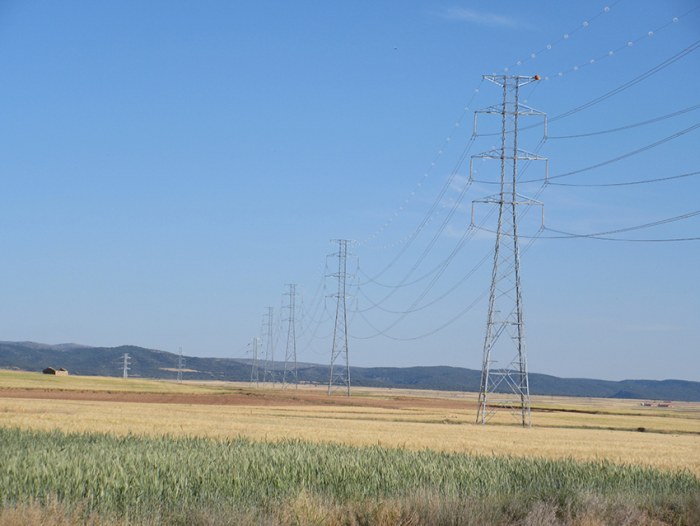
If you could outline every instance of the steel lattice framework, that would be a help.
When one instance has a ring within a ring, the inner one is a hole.
[[[255,384],[256,388],[259,384],[259,351],[260,341],[258,337],[254,337],[251,343],[252,360],[251,367],[251,375],[250,382]]]
[[[182,347],[179,347],[178,363],[177,374],[177,380],[178,382],[182,382],[184,366],[185,366],[185,359],[183,355]]]
[[[330,374],[328,390],[329,396],[335,390],[346,390],[346,396],[350,396],[351,389],[348,350],[347,285],[349,275],[347,271],[348,245],[352,242],[343,238],[331,241],[338,244],[338,252],[332,255],[338,259],[338,272],[329,276],[337,278],[337,293],[333,295],[337,300],[330,365]]]
[[[295,313],[296,309],[296,284],[288,284],[288,292],[284,295],[289,297],[287,306],[288,317],[286,320],[288,324],[287,338],[285,354],[285,360],[282,383],[285,388],[289,382],[298,387],[296,340]]]
[[[277,378],[275,360],[274,355],[275,347],[273,339],[273,318],[274,308],[269,306],[264,316],[263,326],[265,333],[265,366],[263,378],[263,382],[268,382],[275,383]]]
[[[129,372],[130,368],[130,357],[128,353],[124,353],[122,359],[123,357],[122,368],[122,375],[124,379],[127,379],[128,377]]]
[[[518,237],[519,209],[522,205],[535,205],[543,208],[542,203],[517,194],[520,161],[546,160],[544,158],[519,148],[518,139],[519,117],[524,116],[541,116],[544,120],[544,133],[546,137],[546,115],[520,103],[519,98],[521,86],[540,80],[538,76],[485,75],[484,79],[502,87],[502,103],[475,112],[474,133],[478,114],[501,115],[500,147],[473,156],[473,158],[500,160],[499,193],[473,202],[495,205],[498,213],[486,328],[483,350],[482,367],[477,417],[477,423],[486,424],[498,409],[506,409],[514,413],[524,427],[531,426],[529,384],[527,366],[520,267],[520,253]],[[474,211],[472,207],[472,223]]]

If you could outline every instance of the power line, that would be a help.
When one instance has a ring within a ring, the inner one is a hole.
[[[556,233],[562,234],[562,236],[547,236],[542,239],[588,238],[595,238],[633,231],[641,230],[688,219],[700,215],[700,210],[695,211],[689,212],[676,216],[638,225],[600,232],[585,234],[579,234],[566,232],[545,227],[546,230]],[[699,238],[678,238],[677,241],[684,240],[695,240]]]
[[[671,238],[651,239],[633,239],[611,238],[605,238],[605,236],[650,228],[684,220],[692,218],[700,215],[700,210],[696,210],[679,215],[647,223],[600,232],[582,234],[578,233],[572,233],[543,226],[543,230],[561,234],[560,236],[526,236],[520,235],[520,237],[535,239],[547,239],[545,240],[584,238],[601,239],[613,241],[648,242],[664,242],[691,241],[700,240],[700,237]],[[495,234],[494,231],[481,228],[484,230]]]
[[[422,309],[415,309],[418,304],[429,292],[435,285],[459,251],[463,248],[466,243],[473,235],[474,231],[470,229],[463,234],[458,243],[445,260],[441,263],[437,273],[419,295],[411,304],[408,310],[402,312],[402,316],[389,325],[386,330],[390,329],[401,321],[408,314]],[[396,292],[399,288],[395,289],[379,301],[375,303],[371,302],[372,306],[363,310],[362,312],[368,311],[378,307]]]
[[[418,296],[411,304],[407,310],[398,312],[393,312],[380,307],[382,301],[375,303],[370,301],[372,306],[362,311],[363,312],[371,310],[374,308],[379,308],[384,311],[396,314],[402,314],[399,318],[389,325],[386,330],[390,329],[404,319],[408,314],[423,310],[427,306],[417,307],[417,306],[433,288],[437,282],[444,273],[446,269],[466,243],[473,235],[474,231],[470,229],[465,232],[457,245],[451,252],[447,258],[442,262],[437,273]],[[469,276],[474,273],[471,272],[467,275]]]
[[[590,102],[561,114],[554,117],[550,120],[556,120],[560,119],[587,108],[604,100],[630,87],[656,73],[692,52],[700,45],[700,41],[697,41],[677,54],[651,69],[638,77]],[[429,219],[433,216],[436,211],[435,205],[428,212],[425,218],[418,227],[407,239],[405,247],[376,277],[381,276],[399,260],[405,251],[414,241]],[[628,41],[620,49],[631,47],[631,45],[645,38],[654,36],[654,34],[679,21],[679,19],[684,17],[700,8],[700,6],[691,9],[679,16],[675,17],[670,21],[658,27],[654,31],[649,31],[635,40]],[[578,30],[588,27],[593,20],[605,13],[610,11],[612,5],[607,5],[602,10],[592,17],[584,21],[581,25],[562,35],[562,37],[554,43],[554,45],[567,40]],[[529,60],[536,58],[539,54],[552,49],[553,45],[550,43],[538,52],[534,52],[530,54],[529,58],[519,60],[514,63],[510,67],[520,66]],[[393,221],[393,216],[382,228],[371,237],[374,237],[382,231]],[[595,58],[582,65],[589,65],[595,63]],[[468,105],[460,118],[460,123],[469,107]],[[600,58],[605,58],[614,54],[612,51]],[[574,66],[570,71],[577,71],[581,66]],[[452,136],[451,134],[446,141],[449,142]],[[439,196],[436,205],[443,196]],[[443,150],[441,148],[438,153],[442,154]],[[509,68],[507,67],[503,69],[507,72]],[[521,128],[526,130],[530,126]],[[399,211],[403,209],[403,204],[399,209]],[[475,94],[480,90],[477,87]],[[615,2],[612,6],[616,5],[619,2]],[[394,213],[395,218],[399,213]],[[431,167],[435,165],[434,161],[431,165]],[[549,78],[545,76],[545,81]],[[415,190],[411,195],[415,195]],[[423,176],[427,177],[428,173]]]
[[[321,312],[321,316],[316,324],[307,341],[305,346],[300,350],[301,355],[311,348],[314,341],[319,340],[326,340],[332,336],[332,332],[324,336],[318,336],[318,332],[323,323],[323,322],[330,321],[332,317],[328,310],[327,306],[324,301],[324,308]],[[320,352],[310,349],[316,354],[321,354]],[[326,314],[325,318],[324,319],[323,314]]]
[[[536,58],[539,54],[552,49],[554,45],[567,40],[578,30],[588,27],[591,22],[603,14],[610,11],[611,6],[607,5],[602,10],[592,17],[584,21],[581,25],[562,35],[562,37],[553,44],[547,44],[543,49],[536,53],[531,53],[529,58],[519,60],[514,63],[510,67],[520,66],[529,60]],[[652,36],[657,32],[678,21],[681,17],[674,17],[671,22],[661,25],[653,31],[649,31],[643,36],[633,41],[627,41],[624,47],[629,47],[630,43],[637,42],[643,38]],[[414,233],[406,238],[406,243],[409,245],[413,243],[418,234],[424,226],[423,221]],[[391,263],[375,277],[381,276],[389,268],[402,256],[404,251],[401,251]],[[371,237],[375,237],[389,225],[398,214],[396,212],[393,217],[377,232]],[[435,213],[436,209],[432,207],[426,216],[428,220]],[[693,8],[682,14],[682,18],[699,8]],[[592,59],[585,64],[588,65],[596,62]],[[572,71],[578,70],[580,66],[573,66]],[[452,139],[452,134],[445,140],[448,142]],[[561,118],[566,115],[561,115],[554,118],[555,119]],[[572,112],[579,111],[583,108],[572,110]],[[465,113],[469,109],[469,105],[466,106]],[[460,118],[460,123],[464,116],[464,112]],[[403,210],[403,204],[399,209],[399,211]],[[443,148],[437,153],[442,154]],[[507,72],[509,68],[507,67],[503,69]],[[431,167],[435,165],[435,162],[432,162]],[[415,190],[410,196],[415,195]],[[474,90],[477,94],[479,89]],[[473,100],[475,95],[471,96]],[[617,4],[616,1],[612,6]],[[423,176],[427,177],[428,173]],[[525,129],[530,127],[522,127]],[[438,199],[442,199],[440,195]],[[454,125],[459,125],[459,122]],[[409,201],[407,199],[405,203]],[[469,104],[471,104],[471,99]]]
[[[314,296],[318,298],[314,303],[312,310],[308,312],[303,302],[302,303],[301,318],[299,323],[301,339],[306,342],[298,353],[303,354],[309,349],[315,354],[323,354],[323,352],[314,350],[313,346],[314,342],[328,340],[333,334],[332,329],[330,334],[319,336],[318,333],[322,325],[326,322],[330,321],[333,317],[328,310],[327,301],[328,296],[326,286],[326,281],[330,273],[328,265],[328,258],[332,255],[328,255],[325,259],[322,276]]]
[[[444,293],[425,304],[418,307],[403,311],[399,311],[387,309],[377,304],[373,303],[371,299],[363,292],[362,288],[358,288],[358,291],[371,305],[386,313],[407,315],[424,310],[430,307],[458,290],[458,288],[474,275],[477,270],[492,256],[488,252],[476,265],[455,284],[449,287]],[[365,312],[371,309],[365,309],[356,311],[359,313]],[[443,267],[447,266],[443,261]]]
[[[309,328],[317,322],[317,315],[319,315],[319,320],[323,317],[323,311],[319,309],[324,304],[326,296],[325,291],[325,283],[328,272],[327,261],[326,264],[322,269],[322,275],[308,309],[302,294],[301,298],[299,328],[301,337],[304,337],[309,332]]]
[[[621,155],[598,163],[575,170],[552,176],[541,178],[518,181],[522,184],[537,182],[548,182],[552,180],[571,176],[605,166],[644,152],[673,140],[697,129],[700,128],[700,122],[689,127],[657,141]],[[497,184],[497,183],[486,181],[474,181],[485,184]]]
[[[640,75],[625,83],[581,105],[550,118],[548,122],[553,122],[570,116],[600,103],[622,92],[656,74],[691,53],[697,50],[700,46],[700,40],[698,40],[671,57],[651,68]],[[527,130],[537,127],[538,125],[521,126],[521,130]],[[483,136],[498,136],[499,132],[480,134]],[[510,134],[513,130],[509,130],[505,133]]]
[[[601,102],[620,93],[645,80],[693,52],[697,50],[700,46],[700,40],[697,40],[671,57],[660,63],[631,80],[621,85],[586,103],[551,118],[550,123],[567,117],[596,105]]]
[[[450,174],[434,201],[418,226],[413,232],[406,243],[398,253],[381,271],[374,275],[373,279],[378,278],[395,265],[410,247],[428,223],[441,203],[444,196],[451,186],[468,154],[471,147],[474,141],[475,137],[472,135],[460,156],[455,167]],[[444,220],[441,228],[438,233],[434,236],[429,249],[425,251],[419,260],[401,282],[407,281],[430,249],[436,239],[444,229],[447,223],[452,216],[459,203],[458,201],[452,208],[448,214],[448,218]],[[466,190],[466,186],[462,191],[461,196]]]
[[[387,336],[387,331],[394,327],[410,314],[424,309],[432,305],[447,296],[453,290],[449,290],[435,300],[419,308],[416,307],[432,289],[459,252],[465,245],[467,241],[471,239],[476,231],[474,228],[468,228],[460,239],[457,245],[448,256],[440,265],[437,274],[405,311],[395,312],[379,307],[380,303],[373,303],[364,294],[362,295],[372,303],[372,307],[356,311],[361,314],[363,319],[367,320],[363,313],[375,308],[396,314],[401,315],[391,323],[383,330],[376,329],[375,326],[368,322],[368,325],[375,330],[375,334],[369,336],[365,336],[358,339],[369,339],[381,335]],[[488,258],[488,253],[487,256],[477,263],[460,281],[456,286],[460,285],[475,273]],[[483,220],[482,224],[486,222],[490,216],[492,212],[489,212]],[[410,338],[407,340],[419,339],[425,336],[417,338]],[[451,323],[452,322],[448,322],[445,327]],[[400,340],[399,338],[391,338]]]
[[[572,234],[568,236],[556,237],[544,237],[541,239],[558,239],[581,238],[608,241],[639,243],[664,243],[677,242],[700,241],[700,237],[672,238],[640,239],[630,238],[616,238],[592,235],[582,235]],[[559,232],[561,231],[551,230],[555,232]]]
[[[374,334],[363,336],[352,335],[352,339],[364,340],[371,339],[381,336],[394,341],[400,341],[404,342],[420,340],[434,335],[448,327],[463,317],[483,300],[489,293],[490,289],[488,287],[468,305],[454,316],[439,326],[425,333],[410,337],[397,337],[390,334],[387,331],[397,324],[395,323],[383,330],[379,329],[372,323],[367,318],[364,314],[366,310],[360,310],[356,311],[367,324],[374,332]],[[520,251],[523,256],[532,246],[536,240],[540,237],[545,228],[541,228],[535,236],[521,236],[529,239],[528,244]],[[457,286],[473,274],[471,273],[481,266],[481,260],[460,282]],[[535,194],[534,199],[538,199],[544,190],[546,185],[542,185],[539,190]],[[492,211],[486,215],[481,224],[484,224],[491,215]],[[495,233],[476,225],[475,228],[484,230]],[[523,218],[527,213],[529,209],[528,207],[523,214]],[[528,164],[523,171],[527,170],[530,165]],[[540,151],[538,147],[535,151]],[[404,315],[399,321],[405,317]]]
[[[444,220],[426,247],[413,265],[399,283],[399,285],[383,297],[377,304],[382,304],[392,297],[408,280],[418,268],[432,250],[445,229],[458,209],[468,189],[471,185],[471,181],[467,181]],[[372,279],[376,279],[398,260],[396,257],[389,265]],[[454,170],[450,180],[456,175],[457,169]],[[461,158],[459,165],[463,162],[465,158]],[[405,251],[401,251],[398,256],[400,256]],[[472,142],[474,137],[472,136]]]
[[[600,167],[608,165],[641,153],[675,139],[693,131],[700,127],[700,123],[697,123],[689,127],[673,134],[660,140],[614,158],[586,167],[557,175],[548,177],[548,180],[562,178],[592,170]],[[527,181],[522,181],[523,183],[528,182],[539,181],[541,180],[531,180]]]
[[[489,181],[479,181],[473,178],[472,169],[472,164],[470,161],[470,171],[469,178],[460,193],[447,216],[440,227],[431,240],[428,246],[423,252],[406,276],[396,285],[390,285],[380,282],[362,270],[358,266],[358,270],[365,278],[367,282],[373,283],[381,287],[393,289],[397,289],[414,285],[426,279],[445,267],[445,259],[420,277],[410,281],[408,279],[428,255],[458,209],[464,199],[466,192],[473,182],[484,182],[491,184]],[[546,140],[545,136],[535,148],[535,152],[520,173],[525,174],[530,166],[531,160],[537,160],[539,151],[541,150]],[[393,291],[373,305],[378,305],[383,303],[395,294],[396,290]],[[464,161],[463,157],[453,173],[455,173]],[[474,133],[471,139],[475,139],[478,135]],[[376,276],[380,276],[386,269]],[[458,244],[463,243],[463,238]],[[360,283],[361,286],[367,283]],[[469,150],[466,148],[465,153]]]
[[[353,339],[363,340],[372,339],[381,336],[394,341],[400,341],[404,342],[421,340],[434,335],[442,331],[462,318],[482,301],[489,293],[490,288],[487,288],[469,304],[455,315],[439,326],[425,333],[410,337],[398,337],[391,335],[387,332],[377,328],[367,318],[362,311],[356,311],[374,332],[376,333],[368,336],[361,336],[351,335]],[[530,237],[527,245],[520,253],[524,255],[538,238],[542,230],[540,230],[536,236]]]
[[[388,288],[392,289],[397,288],[403,288],[414,285],[426,279],[439,270],[442,264],[442,262],[435,267],[419,277],[407,282],[390,285],[379,281],[373,278],[359,267],[358,268],[358,273],[365,277],[365,281],[358,284],[360,287],[370,283],[383,288]]]
[[[543,53],[550,51],[556,46],[561,43],[569,41],[574,34],[581,30],[588,28],[592,22],[601,16],[610,12],[612,8],[622,1],[618,0],[611,4],[607,4],[593,16],[583,21],[583,23],[567,32],[563,33],[557,40],[552,43],[549,43],[539,50],[531,53],[526,57],[515,62],[508,67],[504,68],[504,72],[508,72],[512,67],[519,67],[526,63],[539,57]]]
[[[584,184],[548,182],[547,184],[551,185],[573,187],[613,187],[637,185],[654,183],[667,181],[690,177],[693,176],[700,175],[700,171],[696,171],[677,175],[658,178],[630,181],[626,182],[591,184]]]
[[[375,304],[360,288],[362,295],[370,302],[371,307],[356,311],[361,314],[375,308],[393,314],[400,314],[399,318],[395,320],[383,330],[376,329],[372,324],[368,323],[376,332],[372,335],[363,337],[360,339],[369,339],[381,335],[387,335],[387,331],[394,327],[410,314],[429,307],[443,299],[475,273],[488,258],[488,255],[475,265],[454,287],[435,299],[420,307],[416,307],[432,289],[456,256],[473,236],[478,226],[474,225],[472,217],[472,227],[463,234],[458,243],[446,259],[441,262],[436,268],[437,273],[427,286],[411,304],[407,310],[401,311],[393,311],[380,306],[394,291]],[[527,163],[520,173],[525,173],[530,167],[533,160],[541,160],[537,154],[527,156]],[[493,213],[492,209],[482,220],[481,225],[485,224]],[[536,153],[540,150],[544,143],[544,138],[536,148]],[[536,200],[544,189],[542,185],[535,198]],[[470,172],[470,181],[473,180]],[[366,317],[361,317],[367,321]]]
[[[438,161],[454,138],[456,130],[460,128],[465,116],[470,112],[470,107],[480,90],[481,84],[483,84],[483,78],[473,91],[459,118],[455,122],[450,133],[443,142],[430,164],[429,168],[422,176],[414,189],[399,207],[397,211],[376,231],[366,239],[357,244],[362,245],[367,244],[369,240],[377,237],[388,228],[399,214],[410,202],[416,194],[418,189],[422,187],[424,182],[432,173]],[[412,242],[412,236],[408,236],[405,242]],[[433,212],[428,212],[432,217]]]
[[[552,49],[562,42],[566,42],[578,31],[589,27],[591,23],[601,16],[610,12],[612,8],[622,0],[618,0],[614,2],[607,4],[594,15],[584,20],[582,24],[565,33],[557,40],[552,43],[548,43],[539,51],[530,53],[528,57],[516,61],[508,67],[503,69],[507,72],[511,68],[520,66],[525,63],[538,57],[543,53]],[[429,171],[425,173],[417,185],[416,189],[422,186],[423,181],[429,176],[437,161],[442,155],[446,147],[452,140],[454,135],[455,129],[459,127],[465,116],[469,111],[474,99],[479,92],[480,88],[484,81],[482,77],[480,84],[473,91],[472,97],[464,108],[463,112],[454,125],[451,133],[445,140],[442,146],[438,151],[436,156],[430,166]],[[417,192],[414,190],[389,220],[373,234],[358,244],[365,245],[371,239],[375,238],[387,228],[404,208]],[[417,232],[399,242],[411,244],[415,239]],[[432,207],[428,214],[428,219],[436,212]],[[376,276],[384,274],[385,270]],[[691,10],[681,16],[687,15]],[[399,254],[396,259],[397,259],[403,254]],[[656,31],[661,29],[666,26],[663,26]]]
[[[664,29],[677,23],[683,18],[700,8],[700,6],[696,6],[679,16],[675,16],[669,21],[657,27],[650,31],[647,31],[635,39],[627,40],[616,49],[610,49],[605,53],[595,58],[591,58],[584,62],[577,64],[566,70],[557,72],[556,74],[546,75],[542,75],[545,81],[556,78],[561,78],[569,74],[577,72],[582,69],[598,63],[603,60],[616,56],[624,50],[630,49],[643,40],[648,40],[652,38]]]
[[[358,311],[359,314],[367,324],[376,333],[369,336],[359,336],[353,335],[351,338],[361,340],[372,339],[378,336],[382,336],[391,340],[404,342],[420,340],[433,335],[443,330],[461,318],[471,310],[483,299],[488,295],[489,289],[486,289],[470,304],[456,315],[438,327],[428,332],[412,337],[396,337],[387,333],[386,331],[383,331],[372,324],[361,311]]]
[[[559,136],[553,136],[549,135],[547,139],[566,139],[581,138],[607,134],[613,133],[659,122],[671,118],[696,110],[700,108],[700,103],[662,116],[651,119],[615,128],[585,133]]]

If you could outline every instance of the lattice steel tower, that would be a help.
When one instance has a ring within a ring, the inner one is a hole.
[[[348,350],[347,287],[348,276],[347,268],[348,246],[352,241],[341,239],[331,241],[338,244],[338,252],[331,255],[338,258],[338,272],[329,276],[337,278],[337,293],[333,295],[337,301],[330,366],[330,374],[328,390],[329,396],[335,390],[346,390],[346,396],[350,396],[351,389]]]
[[[519,221],[522,215],[517,211],[521,205],[537,205],[543,208],[542,203],[517,194],[520,161],[547,160],[519,148],[518,137],[520,116],[541,116],[544,120],[544,136],[546,136],[546,115],[519,102],[520,88],[527,84],[539,80],[539,76],[484,75],[484,79],[502,87],[502,103],[474,113],[474,134],[477,135],[476,122],[478,114],[493,114],[501,116],[500,147],[476,155],[471,158],[496,159],[500,161],[499,193],[473,202],[498,205],[498,215],[486,328],[483,350],[482,369],[476,423],[485,424],[498,409],[507,409],[514,413],[524,427],[531,426],[529,385],[525,341],[518,232]]]
[[[177,376],[177,380],[178,382],[182,382],[183,372],[185,361],[183,354],[182,347],[179,347],[178,363]]]
[[[270,306],[264,316],[263,326],[265,331],[265,365],[263,381],[275,383],[276,379],[276,375],[274,357],[273,326],[273,314],[274,308]]]
[[[130,357],[128,353],[124,353],[122,359],[122,375],[124,379],[127,379],[128,377],[129,372],[130,368]]]
[[[296,284],[288,284],[289,291],[284,295],[288,297],[288,302],[286,307],[288,315],[287,321],[288,325],[284,370],[283,375],[283,387],[287,387],[287,383],[292,383],[298,386],[296,342],[295,312],[296,308]]]
[[[252,355],[251,372],[251,377],[250,382],[255,384],[257,388],[259,381],[259,368],[258,364],[259,358],[259,337],[254,337],[252,341],[251,348]]]

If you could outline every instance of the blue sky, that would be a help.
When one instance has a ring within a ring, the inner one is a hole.
[[[250,339],[259,334],[264,308],[273,306],[278,320],[286,282],[299,284],[299,361],[325,362],[329,360],[333,281],[324,277],[333,238],[355,239],[350,357],[353,365],[451,365],[480,368],[487,305],[480,297],[490,282],[488,262],[464,278],[493,247],[493,236],[481,231],[463,246],[417,307],[430,306],[404,317],[369,307],[393,290],[366,281],[365,275],[391,286],[423,276],[447,258],[470,223],[471,201],[494,192],[488,185],[474,183],[459,201],[469,167],[457,163],[469,143],[473,110],[500,102],[498,87],[481,81],[482,74],[540,74],[543,80],[522,90],[527,104],[555,118],[629,82],[700,40],[700,1],[379,2],[109,2],[1,1],[0,6],[0,165],[2,169],[0,220],[0,339],[113,346],[127,343],[199,356],[242,356]],[[557,235],[547,230],[523,254],[522,267],[529,370],[563,376],[700,380],[698,317],[700,310],[700,242],[641,242],[545,238]],[[576,184],[606,184],[675,176],[700,169],[699,130],[688,130],[700,120],[698,93],[700,51],[695,50],[618,94],[549,125],[549,138],[538,152],[549,159],[550,176],[609,161],[682,132],[680,136],[625,159],[558,180]],[[700,175],[654,183],[613,187],[546,186],[541,192],[548,228],[577,233],[602,232],[644,224],[699,210]],[[625,240],[700,237],[699,216],[661,226],[611,235]],[[391,294],[380,306],[394,312],[407,311],[429,282],[429,278]],[[621,131],[571,139],[555,139],[627,126],[682,110],[683,114]],[[475,139],[466,158],[492,147],[492,136]],[[528,149],[537,147],[536,129],[521,134]],[[474,302],[472,309],[433,335],[420,338],[448,322]],[[405,251],[405,243],[425,218],[430,220]],[[531,216],[522,228],[525,237],[537,231]],[[522,185],[525,195],[540,193],[541,184]],[[438,200],[440,189],[456,169],[449,190]],[[276,321],[279,333],[280,356],[286,328]],[[376,336],[368,322],[389,336]]]

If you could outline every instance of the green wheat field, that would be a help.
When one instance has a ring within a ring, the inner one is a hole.
[[[3,455],[0,461],[0,524],[23,524],[32,517],[42,524],[505,524],[699,524],[700,514],[700,480],[690,472],[666,472],[646,467],[611,463],[466,455],[455,453],[309,443],[301,441],[256,442],[248,439],[216,440],[206,438],[118,436],[104,434],[33,431],[0,428]]]

